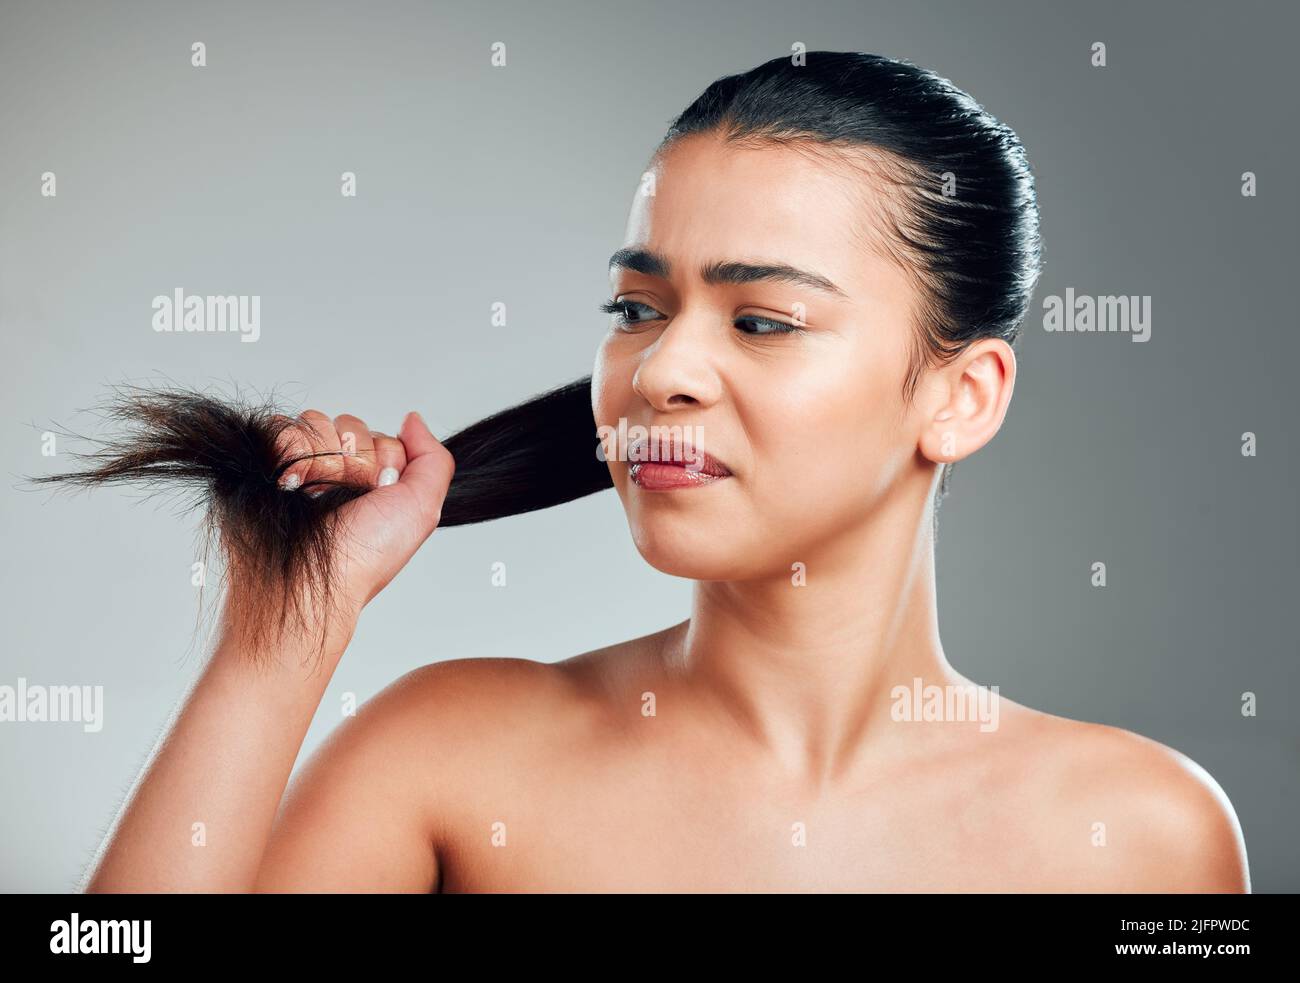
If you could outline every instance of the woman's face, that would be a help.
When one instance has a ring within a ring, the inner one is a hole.
[[[635,197],[619,259],[610,269],[612,298],[622,304],[599,348],[593,374],[593,412],[598,428],[671,427],[727,466],[731,476],[666,491],[636,483],[630,461],[606,456],[637,547],[648,562],[666,573],[699,580],[736,580],[784,574],[828,543],[869,522],[883,498],[908,483],[931,481],[935,466],[918,455],[925,410],[904,406],[902,392],[915,316],[916,290],[904,272],[861,244],[862,224],[870,221],[861,179],[789,149],[740,149],[710,134],[679,139],[660,159]],[[805,279],[747,267],[787,267],[811,275]]]

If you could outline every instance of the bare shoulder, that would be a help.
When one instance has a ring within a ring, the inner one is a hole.
[[[538,732],[564,726],[580,708],[581,694],[560,666],[523,658],[494,657],[453,659],[421,666],[405,673],[380,692],[363,708],[392,723],[394,738],[411,744],[414,752],[436,758],[447,767],[455,763],[463,752],[500,751],[504,745],[536,737]]]
[[[1055,841],[1055,876],[1088,890],[1148,893],[1169,892],[1237,893],[1250,891],[1246,849],[1237,815],[1224,790],[1208,771],[1185,754],[1152,739],[1118,727],[1068,719],[1015,706],[1014,724],[1035,765],[1035,783],[1042,795],[1042,815]]]
[[[458,770],[474,769],[484,751],[499,750],[506,740],[524,735],[541,721],[550,720],[569,701],[571,691],[553,665],[516,658],[465,658],[427,664],[404,673],[366,701],[330,734],[323,749],[331,761],[349,757],[359,770],[373,776],[387,773],[393,786],[418,787],[416,780],[437,774],[439,785],[449,784]]]
[[[444,724],[468,732],[536,722],[551,727],[564,725],[554,714],[558,711],[600,710],[603,701],[621,678],[637,670],[653,658],[656,642],[665,632],[658,632],[585,652],[555,663],[504,657],[455,659],[425,665],[405,673],[374,699],[389,713],[409,713],[422,720],[433,710]]]
[[[452,781],[458,771],[471,771],[482,781],[485,769],[529,758],[535,763],[544,755],[569,743],[590,738],[605,718],[619,677],[655,636],[647,636],[596,649],[556,663],[504,657],[455,659],[424,665],[406,672],[365,704],[358,715],[370,714],[374,726],[385,731],[384,743],[391,752],[394,744],[407,746],[413,755],[438,766],[444,781]]]
[[[547,740],[554,741],[581,717],[563,679],[552,666],[523,659],[465,659],[427,665],[403,674],[343,720],[295,777],[283,803],[259,873],[258,890],[346,890],[427,891],[446,874],[444,848],[484,804],[538,773]]]

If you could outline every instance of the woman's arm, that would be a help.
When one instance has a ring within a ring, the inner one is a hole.
[[[87,892],[251,891],[275,815],[306,732],[346,642],[333,643],[317,664],[305,669],[299,664],[311,654],[306,644],[296,653],[287,646],[279,663],[259,667],[229,634],[218,645],[155,751],[99,852],[86,887]]]
[[[340,724],[299,772],[286,794],[262,859],[255,889],[260,892],[430,892],[438,889],[441,873],[437,851],[443,843],[447,787],[454,770],[439,759],[448,742],[439,739],[444,698],[456,695],[457,686],[444,687],[428,666],[413,670],[392,683]]]
[[[315,890],[320,856],[309,869],[284,865],[293,830],[277,838],[277,864],[270,880],[259,876],[282,798],[305,734],[364,605],[386,585],[436,526],[455,463],[414,413],[406,418],[399,440],[371,434],[356,417],[329,418],[307,413],[322,441],[337,450],[344,434],[356,442],[356,454],[312,458],[298,465],[300,484],[331,475],[370,485],[373,489],[340,509],[337,566],[341,573],[333,615],[281,635],[275,652],[250,651],[245,623],[258,599],[229,600],[223,612],[221,639],[155,751],[95,858],[84,889],[91,892],[166,891],[238,892],[269,888]],[[333,827],[339,837],[339,855],[351,858],[350,884],[372,883],[381,889],[429,889],[438,875],[423,831],[401,827],[418,809],[407,813],[381,788],[386,775],[375,740],[383,737],[380,714],[369,713],[363,726],[345,726],[312,767],[352,778],[356,784],[333,797],[328,822],[312,824],[312,837]],[[229,597],[242,598],[235,583]]]

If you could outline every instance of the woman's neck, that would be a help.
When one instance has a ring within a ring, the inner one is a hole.
[[[859,529],[837,537],[833,544],[809,557],[792,557],[790,563],[803,562],[803,584],[797,570],[765,580],[697,582],[691,618],[665,634],[663,657],[685,689],[711,706],[764,756],[775,758],[790,773],[817,784],[831,781],[876,758],[894,754],[915,731],[891,725],[894,687],[921,685],[971,685],[947,663],[938,632],[932,513],[924,502],[921,507],[899,505],[893,516],[877,512]]]

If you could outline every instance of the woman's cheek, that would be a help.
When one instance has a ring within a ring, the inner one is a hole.
[[[633,370],[627,360],[619,357],[616,347],[607,340],[600,347],[593,367],[591,388],[592,392],[593,418],[596,426],[616,427],[620,417],[626,416],[632,395],[631,381]]]
[[[598,425],[607,423],[612,408],[610,404],[613,376],[608,339],[598,349],[592,372],[592,390],[593,414]]]

